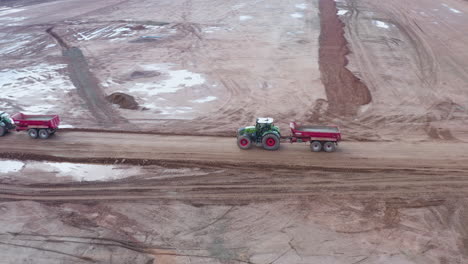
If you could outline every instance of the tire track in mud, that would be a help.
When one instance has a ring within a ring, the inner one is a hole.
[[[45,31],[56,40],[62,49],[62,54],[65,59],[68,66],[69,76],[78,93],[85,101],[87,106],[91,113],[100,123],[105,124],[126,123],[127,121],[116,112],[106,100],[101,88],[99,85],[99,81],[90,70],[86,58],[81,50],[77,47],[73,47],[67,44],[58,34],[53,31],[53,27],[50,27]]]
[[[134,179],[130,182],[55,184],[35,186],[0,185],[0,200],[10,201],[15,200],[30,200],[46,202],[65,202],[69,201],[84,202],[103,200],[146,200],[150,199],[187,201],[205,204],[234,204],[252,201],[266,201],[289,198],[312,197],[325,197],[346,198],[353,197],[361,199],[378,196],[387,199],[404,199],[419,198],[428,195],[434,200],[466,196],[467,192],[465,187],[468,183],[461,173],[454,177],[459,180],[452,180],[453,175],[442,179],[435,175],[431,177],[412,177],[415,175],[403,175],[398,182],[394,178],[386,179],[386,174],[373,175],[374,180],[356,182],[356,178],[346,179],[347,173],[332,181],[324,181],[321,175],[306,173],[300,175],[308,177],[297,177],[297,174],[286,173],[285,175],[277,175],[271,179],[265,174],[253,179],[243,175],[230,182],[210,184],[214,178],[218,178],[220,174],[212,174],[191,178],[173,178],[157,180],[140,180]],[[289,184],[284,184],[280,181],[284,178]],[[361,174],[353,174],[357,177],[361,177]]]
[[[143,166],[154,165],[170,168],[190,167],[197,168],[239,168],[240,166],[249,168],[262,170],[267,166],[271,169],[281,169],[300,172],[301,171],[311,171],[351,173],[392,173],[396,172],[405,173],[424,173],[428,174],[435,173],[455,173],[466,172],[465,168],[458,169],[438,167],[429,167],[425,166],[419,167],[388,167],[382,166],[378,167],[364,166],[349,167],[337,166],[304,165],[280,163],[249,162],[243,162],[215,160],[195,160],[171,158],[161,159],[163,158],[148,158],[144,159],[140,158],[104,157],[75,157],[57,156],[46,154],[27,153],[15,152],[0,152],[0,158],[7,159],[28,161],[39,161],[62,162],[92,164],[112,165],[119,164]]]
[[[338,18],[335,0],[319,0],[319,10],[321,30],[319,41],[319,66],[321,73],[321,78],[322,82],[325,87],[329,106],[329,110],[332,114],[336,114],[348,116],[356,114],[359,107],[368,104],[373,100],[370,92],[366,85],[349,70],[345,67],[348,63],[346,56],[350,51],[347,46],[347,41],[344,36],[344,23]]]

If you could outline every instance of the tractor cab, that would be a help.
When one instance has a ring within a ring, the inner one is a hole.
[[[256,123],[256,127],[255,125],[256,130],[256,134],[260,136],[259,137],[257,137],[261,139],[261,135],[263,135],[265,131],[266,132],[272,129],[273,123],[273,118],[257,118]]]

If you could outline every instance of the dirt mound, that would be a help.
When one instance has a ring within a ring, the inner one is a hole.
[[[130,75],[130,76],[132,79],[143,78],[155,77],[161,75],[161,73],[156,71],[133,71]]]
[[[130,27],[128,27],[132,30],[143,30],[148,29],[143,25],[138,25]]]
[[[120,106],[120,108],[135,110],[138,109],[139,106],[134,97],[120,92],[116,92],[106,97],[106,100],[113,104],[116,104]]]

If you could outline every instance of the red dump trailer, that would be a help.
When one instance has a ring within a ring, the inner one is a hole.
[[[308,125],[300,126],[294,122],[290,122],[291,133],[291,137],[288,138],[291,143],[296,142],[310,142],[311,151],[318,152],[322,150],[329,152],[333,152],[335,151],[339,141],[341,141],[341,134],[338,127],[334,126],[312,126]]]
[[[30,137],[35,139],[36,138],[47,139],[51,135],[55,133],[59,127],[60,119],[58,115],[28,115],[21,113],[16,113],[11,116],[15,126],[16,131],[23,131],[27,130]]]

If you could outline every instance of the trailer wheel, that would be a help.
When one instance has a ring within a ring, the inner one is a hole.
[[[36,139],[38,137],[38,133],[37,129],[29,129],[28,132],[28,134],[31,138]]]
[[[279,139],[276,135],[272,134],[266,134],[262,139],[263,148],[267,150],[277,150],[280,146],[280,141]]]
[[[336,146],[334,142],[326,142],[323,147],[324,151],[327,152],[334,152],[336,150]]]
[[[0,127],[0,137],[5,135],[7,131],[7,129],[5,127],[1,126]]]
[[[245,150],[249,149],[251,147],[252,143],[250,137],[246,136],[239,136],[237,139],[237,143],[239,148]]]
[[[46,129],[40,129],[38,133],[39,134],[39,138],[42,139],[46,139],[48,138],[50,134],[49,133]]]
[[[322,148],[322,143],[319,141],[312,141],[310,145],[311,151],[316,152],[320,152]]]

